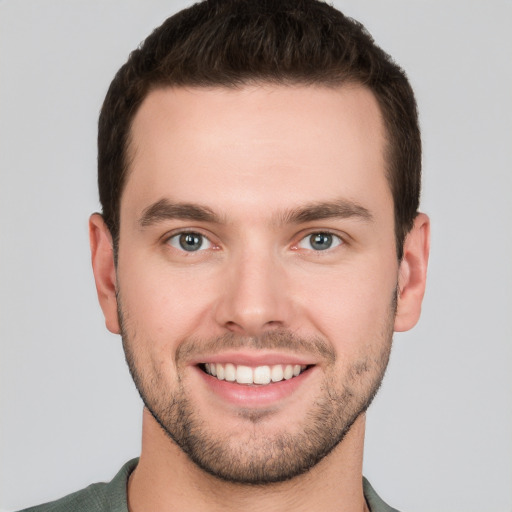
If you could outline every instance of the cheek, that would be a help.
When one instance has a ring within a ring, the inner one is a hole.
[[[118,275],[123,308],[135,331],[157,343],[163,343],[171,345],[197,332],[200,322],[212,301],[212,281],[206,276],[168,268],[165,264],[157,263],[151,265],[149,258],[131,256],[119,262]]]
[[[349,266],[315,281],[315,286],[308,294],[304,306],[309,322],[331,342],[339,353],[354,353],[367,351],[369,346],[380,341],[385,342],[394,315],[393,302],[396,285],[398,264],[392,261],[388,264],[378,263],[374,265]]]

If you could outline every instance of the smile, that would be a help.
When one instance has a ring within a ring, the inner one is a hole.
[[[298,376],[309,367],[307,365],[291,364],[286,364],[266,365],[254,367],[229,363],[205,363],[199,366],[209,375],[217,379],[247,385],[266,385],[292,379]]]

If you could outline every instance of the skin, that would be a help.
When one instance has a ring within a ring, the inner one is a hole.
[[[163,423],[177,420],[163,417],[166,401],[179,397],[187,404],[202,437],[220,441],[233,466],[243,467],[268,455],[269,444],[285,435],[297,440],[330,391],[340,397],[349,389],[351,398],[338,410],[329,405],[332,418],[345,415],[348,431],[342,441],[308,471],[282,482],[257,486],[225,481],[201,469],[162,429],[147,407],[144,411],[141,461],[129,481],[128,495],[130,510],[284,510],[332,510],[365,511],[361,480],[366,402],[378,387],[387,362],[393,331],[409,330],[418,320],[424,291],[429,244],[429,220],[420,213],[405,242],[402,262],[396,260],[392,196],[385,176],[384,129],[378,105],[371,92],[359,86],[332,88],[296,86],[257,85],[238,89],[162,89],[151,92],[136,114],[132,128],[131,168],[121,202],[121,225],[117,270],[114,264],[111,237],[99,214],[90,219],[92,258],[99,299],[110,331],[123,334],[124,343],[147,404]],[[215,358],[227,362],[232,358],[295,358],[311,366],[292,390],[270,401],[242,403],[216,391],[197,364]],[[199,205],[215,215],[214,219],[187,214],[190,218],[177,218],[153,205],[161,203]],[[203,250],[188,253],[180,248],[177,234],[185,230],[207,237]],[[334,243],[328,250],[315,250],[310,243],[311,233],[332,233]],[[319,204],[337,205],[337,214],[311,214]],[[267,342],[274,333],[281,337],[279,344]],[[314,351],[317,341],[326,351]]]

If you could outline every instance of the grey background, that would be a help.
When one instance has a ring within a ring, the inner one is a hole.
[[[87,216],[98,208],[95,171],[97,114],[111,78],[133,48],[166,17],[189,2],[117,0],[0,0],[0,429],[0,510],[10,510],[56,498],[98,480],[109,480],[126,460],[140,453],[141,402],[127,372],[119,339],[105,331],[90,269],[87,229]],[[417,93],[424,139],[424,188],[422,209],[431,215],[433,233],[429,283],[421,322],[412,332],[396,336],[391,362],[381,393],[369,412],[364,472],[387,502],[404,511],[512,511],[512,229],[512,30],[512,1],[339,1],[334,4],[366,25],[379,44],[405,68]]]

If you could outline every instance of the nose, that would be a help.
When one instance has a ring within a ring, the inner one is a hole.
[[[222,283],[223,288],[215,309],[216,321],[224,329],[245,336],[258,336],[270,330],[289,328],[294,310],[285,270],[282,263],[277,256],[268,252],[254,251],[246,251],[230,261]]]

